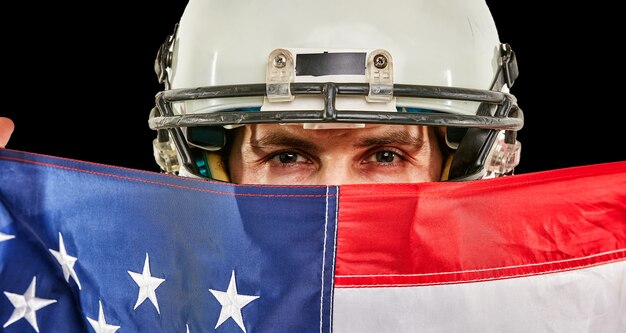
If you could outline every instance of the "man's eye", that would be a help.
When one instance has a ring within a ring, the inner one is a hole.
[[[277,157],[281,163],[286,163],[284,164],[291,163],[295,163],[297,160],[298,155],[294,153],[290,152],[285,152],[278,154]]]
[[[302,161],[306,160],[297,153],[293,152],[282,152],[273,156],[271,159],[277,162],[279,162],[283,164],[289,164],[299,162],[304,162]]]
[[[396,158],[398,157],[396,153],[389,151],[378,151],[380,152],[376,152],[374,156],[376,160],[376,162],[383,163],[393,163]]]

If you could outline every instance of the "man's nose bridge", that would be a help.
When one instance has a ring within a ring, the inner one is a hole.
[[[320,170],[320,182],[325,185],[336,185],[350,183],[355,183],[356,179],[353,178],[357,177],[351,167],[351,163],[346,159],[339,158],[335,158],[328,161],[324,164]]]

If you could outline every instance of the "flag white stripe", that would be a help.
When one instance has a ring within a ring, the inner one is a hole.
[[[336,261],[337,247],[337,238],[338,222],[339,204],[339,200],[335,200],[335,214],[334,223],[335,221],[334,230],[334,237],[333,252],[332,271],[335,272]],[[333,323],[333,319],[334,309],[333,311],[334,297],[335,283],[334,278],[331,282],[331,289],[332,291],[330,297],[331,297],[330,306],[330,322]],[[336,187],[336,192],[338,198],[339,196],[340,187]]]
[[[324,234],[323,245],[322,263],[321,272],[321,284],[320,307],[320,323],[319,327],[320,329],[320,333],[322,333],[323,329],[323,315],[324,311],[323,307],[324,295],[324,281],[326,258],[327,235],[328,225],[328,210],[329,206],[328,202],[329,198],[329,187],[326,187],[325,212]]]
[[[509,279],[471,283],[413,287],[367,288],[336,288],[334,294],[333,332],[498,332],[622,332],[626,326],[626,260],[613,263],[571,271]]]

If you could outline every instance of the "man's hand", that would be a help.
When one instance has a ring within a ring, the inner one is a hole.
[[[12,120],[8,118],[2,117],[0,117],[0,148],[4,148],[8,141],[14,129],[14,124]]]

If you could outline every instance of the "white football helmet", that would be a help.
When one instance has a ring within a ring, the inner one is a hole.
[[[154,144],[156,161],[165,172],[229,181],[221,159],[230,129],[247,124],[267,123],[300,124],[306,128],[335,128],[358,127],[373,123],[436,126],[449,153],[442,180],[469,180],[511,174],[519,162],[520,148],[515,133],[523,127],[523,114],[509,90],[518,74],[515,54],[509,46],[500,42],[494,21],[484,0],[447,0],[427,1],[405,0],[382,1],[364,0],[359,1],[337,0],[298,1],[190,0],[178,25],[159,50],[154,68],[165,90],[156,95],[156,106],[150,114],[149,126],[159,132]]]

